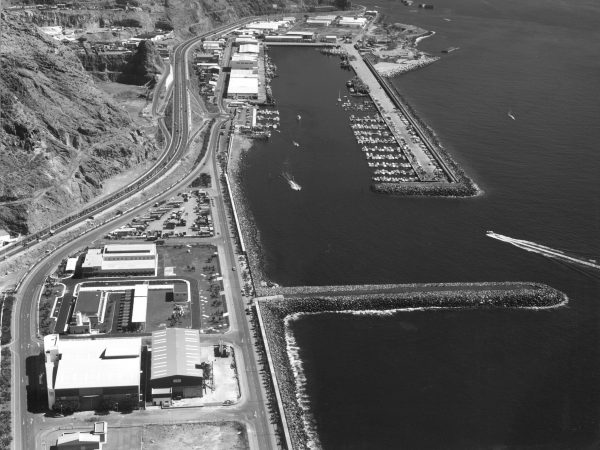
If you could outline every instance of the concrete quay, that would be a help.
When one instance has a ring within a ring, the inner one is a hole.
[[[355,56],[349,60],[350,63],[357,76],[369,87],[369,92],[371,97],[383,118],[388,125],[395,138],[400,142],[400,138],[405,140],[416,161],[425,172],[425,176],[429,178],[433,178],[436,166],[420,145],[413,142],[413,136],[409,133],[405,124],[401,118],[403,114],[399,111],[384,89],[369,68],[358,51],[352,44],[343,44],[343,47],[349,55]]]

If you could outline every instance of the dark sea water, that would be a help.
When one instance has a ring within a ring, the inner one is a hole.
[[[435,36],[421,42],[418,47],[434,54],[451,45],[461,48],[428,67],[396,78],[395,85],[486,195],[473,199],[393,198],[369,192],[369,170],[336,99],[350,74],[339,69],[339,60],[305,49],[279,48],[269,51],[280,71],[272,86],[281,113],[282,131],[267,143],[257,143],[246,158],[242,185],[259,231],[267,276],[284,285],[406,282],[528,280],[546,283],[567,293],[570,306],[552,311],[409,311],[390,316],[312,315],[296,321],[292,327],[303,359],[309,397],[321,442],[325,448],[485,449],[490,448],[600,448],[600,274],[568,266],[485,237],[486,229],[586,256],[600,255],[600,1],[521,0],[517,1],[434,0],[434,11],[413,10],[396,1],[362,2],[385,12],[389,21],[411,23],[436,32]],[[293,192],[279,175],[288,171],[303,188]],[[510,109],[518,120],[507,118]]]

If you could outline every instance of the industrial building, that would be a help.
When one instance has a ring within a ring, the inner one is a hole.
[[[198,330],[179,328],[168,328],[163,330],[152,332],[151,376],[150,383],[152,394],[152,401],[154,405],[170,406],[172,399],[202,396],[203,371],[201,366],[200,334]]]
[[[290,31],[284,34],[287,36],[300,36],[303,40],[308,41],[314,41],[316,36],[314,32],[308,31]]]
[[[49,409],[93,410],[100,408],[107,403],[116,408],[135,407],[139,404],[140,388],[140,372],[141,338],[85,339],[65,339],[56,334],[44,336],[45,368]]]
[[[342,17],[339,22],[340,27],[341,26],[360,27],[364,27],[366,24],[368,19],[364,17]]]
[[[252,77],[238,77],[230,76],[228,87],[227,97],[233,99],[237,99],[256,100],[258,97],[258,91],[259,87],[258,82],[258,76],[256,75]]]
[[[89,249],[82,264],[82,274],[87,277],[96,276],[125,276],[129,275],[142,276],[155,276],[157,272],[157,253],[155,244],[113,244],[111,245],[106,245],[101,249]]]
[[[252,35],[241,35],[237,37],[236,37],[234,41],[235,45],[250,44],[257,44],[260,42]]]
[[[238,53],[243,54],[247,53],[250,54],[258,54],[259,52],[259,45],[257,44],[241,44],[239,48]]]
[[[258,69],[258,54],[244,54],[236,53],[232,55],[230,62],[230,67],[233,69]]]

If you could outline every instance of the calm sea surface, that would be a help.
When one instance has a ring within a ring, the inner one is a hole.
[[[391,22],[412,23],[437,32],[418,46],[434,54],[451,45],[461,48],[428,67],[396,78],[395,84],[469,175],[486,193],[477,199],[417,199],[380,196],[369,192],[369,170],[349,127],[347,115],[335,101],[351,74],[340,69],[338,60],[308,49],[278,48],[269,51],[279,69],[272,86],[280,110],[282,131],[266,143],[257,143],[246,157],[242,183],[260,235],[267,277],[284,285],[407,282],[520,280],[542,281],[569,294],[569,307],[551,311],[455,311],[407,312],[384,317],[323,314],[300,319],[292,326],[303,357],[308,392],[319,436],[325,448],[485,449],[490,448],[598,448],[600,444],[600,276],[573,268],[485,237],[486,229],[586,256],[600,256],[600,5],[597,1],[521,0],[490,1],[434,0],[434,11],[412,10],[395,1],[362,2],[370,8],[379,7]],[[280,175],[288,172],[303,188],[293,192]]]

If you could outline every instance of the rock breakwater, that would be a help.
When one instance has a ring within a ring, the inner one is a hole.
[[[500,283],[436,284],[391,285],[382,286],[379,293],[376,286],[301,287],[295,288],[283,288],[287,294],[282,298],[258,299],[265,335],[268,342],[290,435],[295,448],[316,447],[318,442],[305,392],[305,378],[295,376],[300,373],[297,347],[288,323],[303,315],[330,312],[369,313],[374,314],[417,309],[480,308],[548,308],[564,305],[568,300],[565,294],[546,285],[535,283],[504,282]]]

